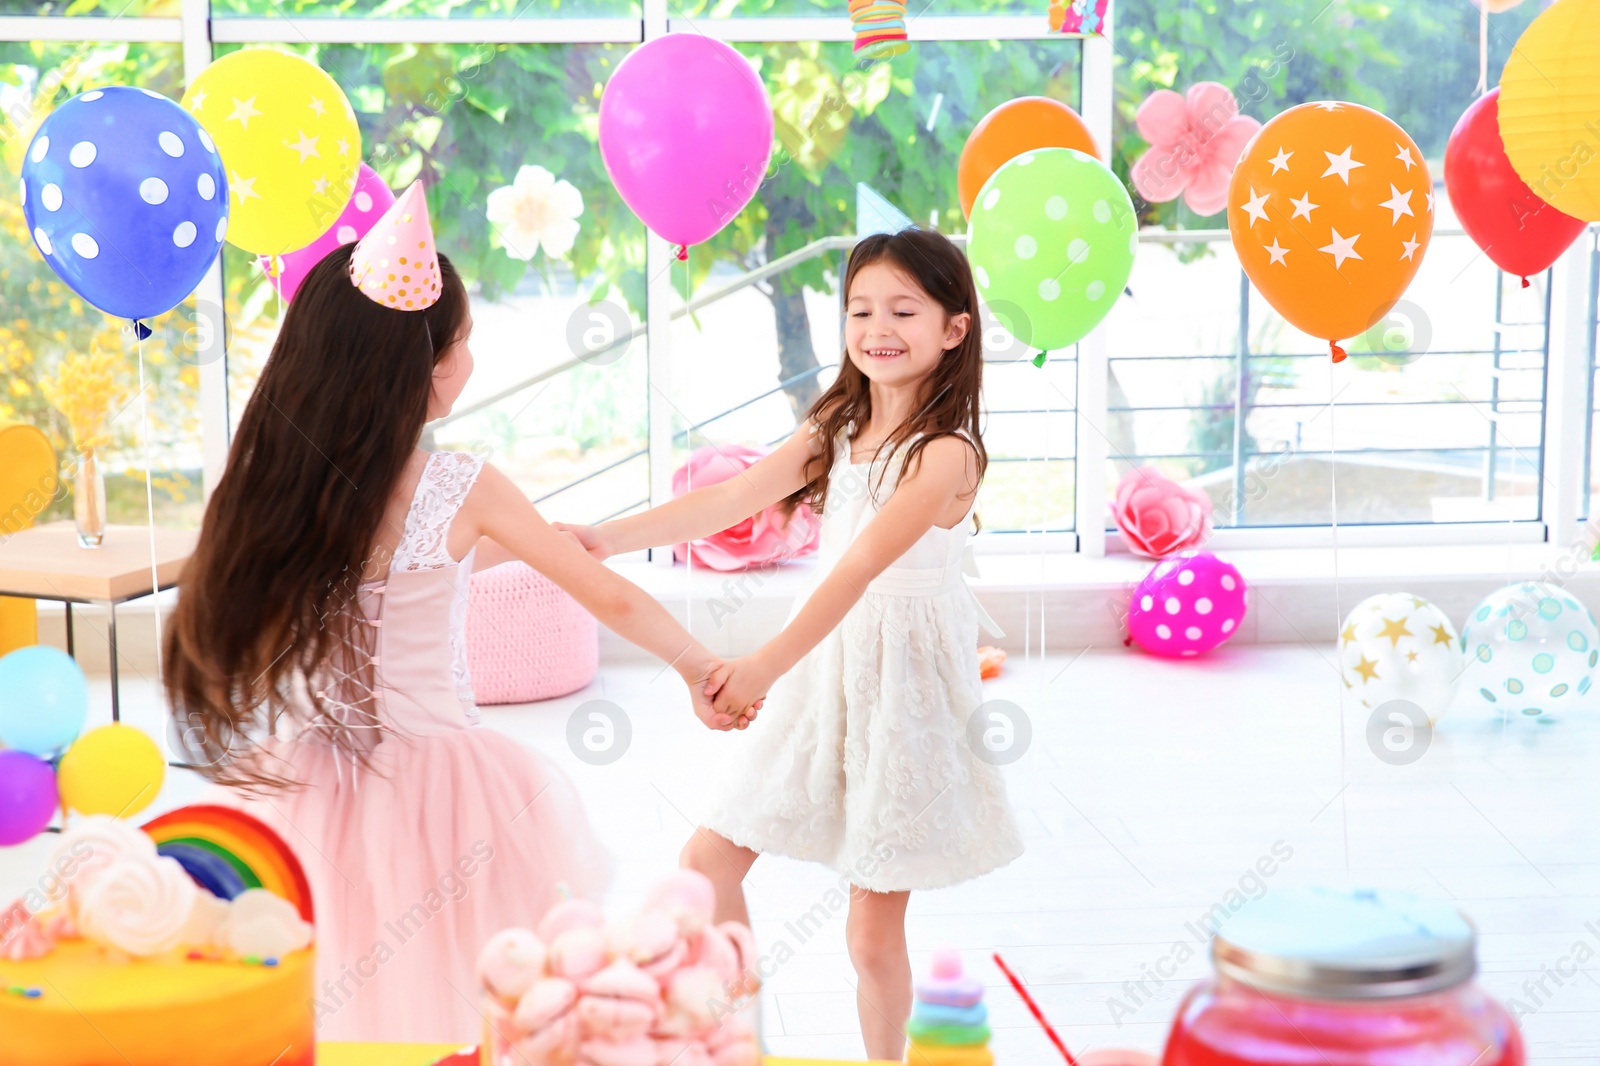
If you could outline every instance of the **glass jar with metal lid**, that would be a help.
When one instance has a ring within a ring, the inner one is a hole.
[[[1282,888],[1249,902],[1221,923],[1211,945],[1216,974],[1191,990],[1183,1000],[1166,1048],[1162,1066],[1254,1066],[1313,1063],[1323,1066],[1525,1066],[1521,1035],[1507,1010],[1476,986],[1475,931],[1455,909],[1405,893]]]

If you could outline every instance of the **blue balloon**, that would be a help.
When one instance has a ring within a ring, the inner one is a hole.
[[[228,193],[223,164],[212,140],[181,106],[159,93],[127,86],[91,90],[65,102],[46,118],[29,145],[22,168],[22,197],[26,224],[50,267],[88,302],[113,315],[133,319],[156,317],[181,303],[194,290],[218,254],[227,228]]]
[[[40,757],[52,755],[75,740],[82,730],[88,711],[87,683],[82,670],[72,658],[58,649],[45,645],[33,645],[18,649],[0,658],[0,740],[6,747]]]

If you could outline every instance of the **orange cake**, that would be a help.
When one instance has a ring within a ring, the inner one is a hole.
[[[195,806],[165,814],[140,830],[106,816],[83,817],[63,832],[37,888],[0,916],[0,1066],[314,1066],[314,958],[311,899],[301,867],[281,839],[256,820],[228,808]]]

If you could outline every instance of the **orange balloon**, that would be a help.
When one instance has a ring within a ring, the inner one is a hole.
[[[1420,150],[1402,128],[1379,112],[1347,102],[1299,104],[1268,122],[1246,146],[1231,180],[1228,214],[1230,233],[1243,269],[1271,306],[1297,329],[1329,341],[1335,363],[1346,356],[1336,341],[1358,335],[1383,319],[1408,287],[1427,250],[1434,222],[1432,181]]]
[[[976,125],[964,145],[958,165],[958,193],[964,216],[970,218],[972,205],[987,179],[1001,166],[1023,152],[1044,147],[1071,147],[1100,159],[1098,149],[1085,123],[1073,109],[1055,99],[1034,96],[1014,99],[995,108]]]

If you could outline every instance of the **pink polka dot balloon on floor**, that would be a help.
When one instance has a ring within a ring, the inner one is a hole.
[[[270,267],[271,256],[259,256],[258,260],[274,286],[286,302],[290,302],[310,270],[327,255],[339,246],[356,242],[370,230],[396,200],[394,194],[367,164],[361,163],[350,199],[329,229],[308,246],[280,255],[281,273],[275,276]]]
[[[1147,651],[1160,656],[1177,658],[1199,655],[1214,649],[1235,633],[1247,610],[1246,583],[1235,567],[1206,551],[1188,551],[1166,558],[1154,566],[1135,588],[1128,614],[1129,637]]]

